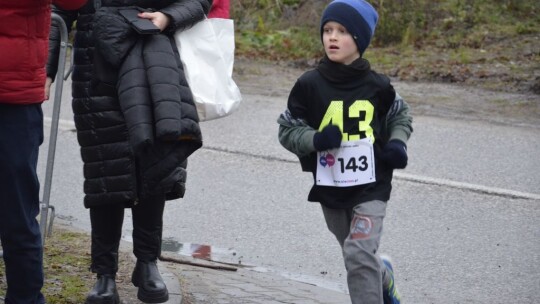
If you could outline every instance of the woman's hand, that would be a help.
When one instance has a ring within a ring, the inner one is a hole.
[[[168,26],[170,22],[170,18],[166,15],[160,12],[142,12],[138,14],[138,17],[145,19],[148,19],[156,26],[162,31]]]

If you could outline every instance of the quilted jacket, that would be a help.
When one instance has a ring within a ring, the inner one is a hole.
[[[223,18],[227,19],[230,18],[230,0],[214,0],[212,6],[208,15],[209,18]]]
[[[41,103],[44,99],[45,67],[47,52],[48,37],[51,15],[51,0],[0,0],[0,103],[22,104]],[[82,6],[87,0],[55,0],[54,3],[68,9],[75,9]]]
[[[84,167],[84,177],[85,207],[92,207],[104,204],[122,204],[129,206],[136,204],[141,196],[165,194],[168,200],[183,197],[186,176],[185,165],[188,156],[203,144],[193,99],[185,78],[172,36],[175,31],[187,28],[205,17],[212,0],[155,0],[151,1],[123,0],[102,0],[96,14],[96,4],[92,1],[78,11],[66,11],[53,8],[70,25],[76,20],[77,31],[74,39],[73,99],[72,106]],[[138,35],[116,12],[118,7],[134,6],[158,10],[169,16],[171,23],[165,31],[157,35]],[[56,53],[58,36],[56,30],[51,30],[50,54]],[[56,63],[51,55],[47,69],[48,75],[54,79]]]

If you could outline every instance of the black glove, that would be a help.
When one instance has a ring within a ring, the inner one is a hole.
[[[313,138],[313,142],[314,146],[317,151],[325,151],[334,148],[340,147],[342,139],[342,135],[341,131],[338,126],[334,125],[328,125],[321,131],[316,133]]]
[[[382,151],[379,156],[380,159],[395,169],[402,169],[406,167],[408,159],[407,152],[406,144],[399,140],[393,139],[388,142],[384,147]]]

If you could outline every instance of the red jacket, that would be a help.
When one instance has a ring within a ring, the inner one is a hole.
[[[0,0],[0,103],[21,104],[41,103],[44,99],[45,68],[48,51],[48,39],[51,15],[51,0]],[[55,4],[68,10],[80,8],[87,0],[54,0]]]
[[[208,15],[209,18],[223,18],[228,19],[230,15],[230,0],[213,0],[212,6]]]

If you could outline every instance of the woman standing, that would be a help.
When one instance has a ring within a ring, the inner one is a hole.
[[[162,220],[165,201],[184,197],[187,157],[203,145],[197,114],[173,38],[175,31],[188,28],[206,17],[213,0],[93,0],[78,11],[52,9],[64,19],[69,29],[76,20],[76,32],[74,42],[74,62],[72,91],[74,119],[84,167],[84,206],[90,210],[91,228],[91,271],[97,274],[97,281],[87,298],[86,303],[120,303],[115,283],[115,276],[118,269],[118,253],[125,208],[131,208],[133,217],[133,251],[137,259],[132,278],[133,284],[138,287],[138,298],[145,303],[161,303],[168,300],[168,291],[159,273],[157,261],[161,251]],[[49,85],[56,73],[59,33],[54,27],[51,31],[51,39],[47,72]],[[146,34],[134,25],[146,21],[152,22],[142,28],[158,27],[157,34]],[[120,10],[129,8],[138,10],[135,20],[128,21]]]

